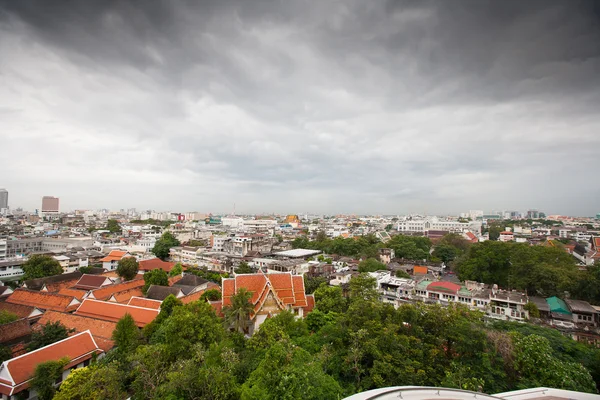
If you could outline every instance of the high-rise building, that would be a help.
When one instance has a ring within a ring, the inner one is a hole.
[[[59,211],[59,199],[58,197],[48,196],[44,196],[42,199],[42,206],[41,210],[43,215],[52,214],[57,214]]]
[[[8,191],[5,189],[0,189],[0,210],[3,209],[7,209],[8,207]]]

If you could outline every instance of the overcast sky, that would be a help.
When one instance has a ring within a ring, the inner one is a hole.
[[[182,211],[227,212],[256,213],[455,213],[471,209],[500,210],[537,208],[551,214],[592,215],[600,211],[600,2],[568,0],[515,1],[325,1],[54,1],[0,0],[0,187],[8,188],[10,207],[40,208],[42,195],[60,196],[62,210],[81,208],[130,208]]]

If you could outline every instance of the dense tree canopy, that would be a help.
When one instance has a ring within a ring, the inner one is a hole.
[[[167,231],[167,232],[163,233],[160,239],[157,240],[152,250],[152,253],[162,260],[166,260],[169,256],[171,247],[176,247],[180,245],[180,241],[175,238],[171,232]]]
[[[6,310],[1,310],[0,313],[0,325],[9,323],[18,320],[19,318],[17,315]]]
[[[173,268],[169,273],[170,278],[171,277],[182,274],[183,270],[183,267],[181,263],[176,263],[176,264]]]
[[[373,272],[381,270],[385,270],[387,269],[386,265],[373,258],[369,258],[365,260],[364,260],[359,263],[358,268],[359,272],[363,273],[364,272]]]
[[[23,265],[22,268],[24,272],[23,280],[35,279],[49,276],[58,275],[63,273],[63,269],[60,265],[59,262],[52,257],[44,255],[40,255],[36,254],[31,256]]]
[[[249,274],[254,273],[254,270],[249,266],[247,262],[243,261],[242,261],[235,270],[235,273],[238,274]]]
[[[121,278],[126,281],[132,280],[137,274],[139,270],[139,264],[135,257],[126,257],[119,260],[118,265],[116,271]]]
[[[28,351],[32,351],[56,342],[67,338],[74,330],[70,330],[58,321],[54,322],[48,322],[40,327],[42,329],[36,330],[32,333],[30,342],[28,346]]]
[[[151,285],[165,286],[169,286],[169,279],[167,274],[164,270],[160,269],[156,269],[149,271],[144,274],[144,280],[145,284],[142,288],[142,292],[145,294],[148,290]]]
[[[490,324],[483,322],[482,314],[460,305],[445,307],[423,304],[404,304],[397,309],[380,302],[374,279],[364,274],[351,279],[346,298],[341,288],[322,285],[315,290],[315,309],[303,319],[298,319],[289,311],[266,320],[251,338],[243,337],[248,325],[243,320],[249,312],[247,293],[238,293],[232,308],[225,311],[226,324],[218,317],[208,303],[200,301],[184,305],[177,298],[166,299],[156,320],[144,329],[137,346],[120,345],[82,374],[86,379],[67,380],[66,392],[79,396],[89,393],[106,393],[106,398],[120,398],[125,390],[132,399],[253,399],[340,398],[365,390],[396,385],[445,386],[495,393],[531,386],[549,386],[593,393],[600,376],[600,350],[574,341],[555,330],[524,324],[501,322]],[[104,376],[114,376],[113,381],[106,381],[106,392],[101,392]],[[130,349],[122,356],[117,357],[119,347]]]
[[[523,243],[507,243],[495,241],[487,241],[472,245],[468,251],[456,264],[456,270],[461,280],[473,280],[490,284],[497,283],[500,287],[525,290],[531,295],[538,295],[547,297],[556,295],[563,296],[565,291],[571,292],[575,289],[580,276],[573,257],[559,247],[533,246]]]
[[[108,230],[112,233],[118,233],[122,231],[121,227],[118,221],[114,219],[109,219],[107,222],[106,230]]]
[[[50,361],[39,364],[36,367],[32,378],[29,385],[37,392],[37,395],[40,400],[51,400],[56,392],[55,383],[62,375],[64,366],[68,364],[69,360],[67,358],[56,361]]]

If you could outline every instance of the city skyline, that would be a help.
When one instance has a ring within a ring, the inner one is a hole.
[[[0,185],[10,191],[10,208],[38,209],[45,194],[61,198],[60,209],[135,208],[141,209],[231,212],[235,202],[240,213],[260,213],[305,210],[317,213],[391,214],[404,213],[453,214],[473,208],[526,210],[534,207],[552,214],[592,216],[599,212],[600,122],[600,35],[598,2],[584,1],[343,2],[282,3],[244,2],[62,3],[0,1],[0,113],[3,129],[0,157],[6,164]]]

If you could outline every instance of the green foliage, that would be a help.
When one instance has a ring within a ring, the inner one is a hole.
[[[173,235],[173,234],[167,231],[167,232],[163,233],[160,239],[157,240],[152,250],[152,253],[162,260],[166,260],[169,256],[170,248],[175,247],[180,245],[180,242]]]
[[[446,264],[452,261],[457,257],[458,253],[458,249],[453,246],[446,244],[441,244],[436,246],[432,254],[433,256],[438,258]]]
[[[117,233],[122,232],[121,226],[119,224],[117,220],[113,219],[109,219],[107,222],[107,225],[105,229],[110,231],[112,233]]]
[[[367,235],[356,238],[344,238],[339,236],[334,239],[328,239],[324,232],[319,232],[315,241],[311,241],[305,237],[298,237],[291,242],[293,248],[302,248],[320,250],[327,254],[335,254],[344,256],[368,258],[370,257],[375,258],[378,254],[378,249],[384,245],[373,235]],[[323,256],[321,260],[326,261],[329,260]]]
[[[342,391],[338,383],[330,376],[324,373],[320,363],[306,351],[285,343],[275,343],[267,352],[265,357],[243,386],[241,398],[245,400],[292,399],[339,399]]]
[[[207,300],[212,301],[216,301],[221,300],[222,296],[221,292],[219,290],[215,289],[209,289],[204,292],[201,296],[201,300],[205,301]]]
[[[35,279],[50,276],[62,274],[63,270],[58,261],[49,256],[36,254],[31,256],[23,265],[22,268],[24,272],[23,280]]]
[[[155,269],[150,271],[149,271],[144,274],[144,280],[145,284],[142,288],[142,292],[145,294],[151,285],[167,286],[169,285],[167,273],[161,269]]]
[[[123,389],[122,374],[118,369],[117,364],[113,362],[105,366],[100,366],[96,364],[86,367],[73,370],[61,385],[53,400],[100,400],[111,399],[122,400],[128,397],[126,392]]]
[[[401,270],[397,270],[395,274],[396,277],[399,278],[404,278],[409,279],[411,278],[410,274],[409,274],[405,271]]]
[[[126,355],[133,352],[137,347],[140,344],[141,336],[140,332],[134,320],[131,315],[127,313],[119,320],[114,331],[113,330],[112,338],[115,342],[116,350],[120,355]]]
[[[93,266],[82,266],[84,267],[79,267],[77,270],[83,274],[90,274],[92,271]],[[100,263],[100,267],[102,266]]]
[[[231,305],[223,308],[223,312],[225,316],[225,321],[228,326],[233,326],[235,330],[244,333],[248,333],[249,327],[249,321],[250,315],[253,311],[254,307],[250,301],[253,293],[244,288],[240,288],[231,298]]]
[[[173,277],[179,275],[181,275],[183,272],[183,265],[182,267],[181,263],[176,263],[176,264],[173,268],[169,273],[169,277]]]
[[[380,262],[373,258],[369,258],[360,262],[358,268],[359,272],[364,273],[369,272],[373,272],[381,270],[387,270],[387,269],[386,265]]]
[[[324,277],[311,277],[306,274],[305,274],[303,279],[304,279],[305,290],[306,294],[310,294],[314,293],[315,290],[322,285],[328,283],[328,280]]]
[[[396,257],[414,260],[425,260],[429,258],[429,252],[432,245],[430,239],[425,237],[418,237],[399,235],[397,235],[387,242],[386,247],[393,249]]]
[[[51,344],[56,342],[67,338],[70,332],[71,333],[75,331],[68,329],[58,321],[55,322],[48,322],[42,326],[40,330],[36,330],[32,333],[30,342],[27,348],[29,352]]]
[[[228,278],[230,274],[224,273],[220,273],[215,271],[211,271],[206,268],[188,268],[185,273],[190,273],[212,282],[220,285],[222,278]]]
[[[12,354],[11,350],[8,346],[0,345],[0,363],[1,363],[12,358]]]
[[[516,334],[514,338],[514,355],[515,369],[518,373],[520,377],[519,388],[542,387],[550,387],[583,392],[596,393],[596,386],[588,370],[579,363],[561,361],[555,358],[552,354],[552,349],[549,342],[546,338],[536,335],[521,336]]]
[[[125,281],[132,280],[137,274],[139,270],[139,264],[135,257],[126,257],[119,260],[118,265],[116,271],[119,276]]]
[[[0,313],[0,325],[9,323],[18,320],[19,318],[17,315],[6,310],[1,310]]]
[[[249,274],[254,273],[254,270],[249,266],[247,262],[244,261],[243,260],[235,270],[235,273],[238,274]]]
[[[176,221],[168,220],[163,221],[150,218],[151,219],[141,220],[132,220],[129,222],[136,224],[153,225],[159,227],[167,227],[172,224]]]
[[[37,392],[37,395],[40,400],[51,400],[55,394],[56,390],[54,385],[57,380],[61,378],[63,372],[63,368],[68,364],[69,360],[67,359],[62,359],[57,361],[50,361],[38,364],[35,369],[33,376],[30,382],[30,386]]]
[[[187,242],[187,246],[198,247],[203,247],[207,246],[207,241],[205,240],[200,240],[192,239]]]
[[[315,307],[325,313],[332,312],[343,313],[347,308],[347,304],[346,300],[343,296],[341,287],[337,286],[332,286],[322,285],[314,292],[315,302]]]
[[[536,304],[531,302],[528,302],[524,307],[528,312],[530,317],[534,318],[538,318],[540,317],[540,313],[538,308]]]
[[[573,293],[579,274],[573,257],[557,247],[533,246],[520,243],[507,243],[490,241],[473,244],[463,258],[457,262],[456,269],[461,280],[473,280],[490,284],[495,283],[502,287],[524,290],[531,294],[547,297],[564,294],[565,290]]]

